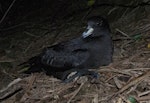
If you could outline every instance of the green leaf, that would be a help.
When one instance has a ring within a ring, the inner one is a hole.
[[[137,103],[136,99],[134,97],[130,96],[128,99],[130,103]]]
[[[136,34],[138,35],[134,35],[133,38],[135,40],[139,40],[143,37],[142,36],[141,34]]]
[[[18,71],[18,73],[22,73],[28,70],[30,68],[28,67],[23,67],[23,69],[22,67],[20,71]]]
[[[91,6],[95,4],[95,0],[88,0],[87,5],[87,6]]]

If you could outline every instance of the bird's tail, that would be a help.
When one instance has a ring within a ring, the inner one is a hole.
[[[18,72],[23,73],[30,74],[36,72],[41,72],[42,70],[42,65],[40,59],[40,57],[38,56],[36,56],[29,59],[29,60],[18,65],[19,67],[20,65],[21,70]]]

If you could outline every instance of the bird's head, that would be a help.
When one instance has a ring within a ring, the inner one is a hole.
[[[83,33],[82,36],[83,38],[92,37],[98,37],[103,35],[110,34],[105,32],[110,32],[109,25],[107,21],[103,18],[99,16],[95,16],[88,19],[88,25],[86,29]]]

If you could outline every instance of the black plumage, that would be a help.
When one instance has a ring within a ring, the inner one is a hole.
[[[70,72],[75,71],[77,72],[72,78],[67,81],[69,81],[73,79],[77,76],[86,75],[91,75],[95,77],[97,77],[97,73],[90,71],[87,70],[96,68],[95,69],[101,66],[107,65],[112,62],[113,46],[111,37],[111,33],[110,31],[108,22],[103,18],[98,16],[95,16],[88,19],[88,26],[84,33],[79,37],[68,41],[62,42],[56,45],[49,47],[45,48],[42,53],[34,57],[33,57],[26,62],[21,64],[21,65],[25,66],[29,66],[29,69],[24,73],[30,73],[43,71],[47,73],[48,74],[53,75],[61,79],[65,80],[67,76]],[[57,76],[61,73],[61,77]]]

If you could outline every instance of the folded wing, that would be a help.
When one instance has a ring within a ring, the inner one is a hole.
[[[41,57],[41,63],[47,66],[53,67],[56,68],[74,68],[82,65],[86,62],[89,57],[89,53],[88,50],[84,49],[78,49],[71,51],[56,51],[52,49],[46,49],[48,50],[44,51],[43,55]]]

